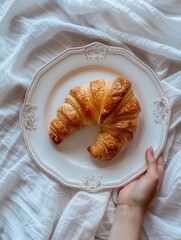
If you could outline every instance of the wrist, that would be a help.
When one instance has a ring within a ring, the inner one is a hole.
[[[116,240],[120,239],[125,240],[139,240],[140,238],[140,234],[142,226],[144,214],[144,211],[138,207],[126,205],[118,205],[117,207],[115,216],[112,228],[109,236],[109,240]]]
[[[118,216],[130,218],[135,219],[133,218],[137,219],[140,219],[142,222],[145,212],[146,211],[142,208],[138,206],[132,205],[117,205],[117,209],[116,212]]]

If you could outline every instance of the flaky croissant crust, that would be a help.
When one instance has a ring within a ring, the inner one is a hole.
[[[96,124],[100,125],[100,131],[97,137],[96,143],[89,147],[88,150],[94,158],[101,160],[109,160],[118,153],[120,149],[132,139],[136,129],[138,116],[141,110],[140,104],[133,91],[130,81],[122,77],[119,77],[111,81],[106,81],[102,79],[92,81],[87,85],[78,86],[70,90],[69,94],[65,99],[63,104],[58,109],[55,117],[50,124],[49,136],[55,144],[59,144],[64,139],[70,135],[71,133],[80,129],[86,125],[91,125]]]

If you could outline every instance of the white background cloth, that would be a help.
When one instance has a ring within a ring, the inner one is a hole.
[[[0,0],[0,239],[7,240],[44,240],[48,239],[57,240],[90,240],[95,238],[106,239],[110,230],[114,214],[115,207],[111,197],[111,191],[91,194],[62,186],[39,169],[30,157],[26,148],[20,127],[19,115],[26,91],[36,71],[59,53],[68,48],[87,44],[96,41],[111,45],[129,48],[137,56],[153,69],[159,78],[166,92],[172,107],[172,114],[168,139],[164,152],[165,164],[166,169],[163,184],[151,204],[145,216],[141,240],[181,240],[181,234],[181,123],[181,12],[181,0],[175,0],[144,0],[58,0],[34,0],[30,1],[18,0]]]

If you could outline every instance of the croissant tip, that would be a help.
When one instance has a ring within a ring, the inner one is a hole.
[[[107,157],[108,158],[104,157],[99,156],[101,155],[96,155],[92,153],[91,147],[90,145],[87,149],[93,158],[100,161],[107,161],[111,160],[113,156]]]
[[[58,145],[63,141],[54,141],[53,139],[53,142],[57,145]]]
[[[91,150],[91,146],[90,145],[87,149],[90,154],[94,157]]]
[[[54,134],[50,133],[49,132],[49,136],[53,143],[57,145],[61,143],[62,141],[63,140]]]

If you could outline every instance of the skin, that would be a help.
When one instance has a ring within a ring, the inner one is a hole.
[[[133,181],[119,191],[117,202],[117,207],[115,216],[108,240],[140,240],[140,234],[142,226],[144,215],[151,201],[155,195],[159,184],[160,184],[163,178],[164,172],[164,162],[162,156],[155,160],[152,147],[151,147],[146,150],[145,156],[147,163],[147,169],[146,173],[142,175],[138,178]]]

